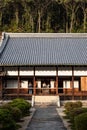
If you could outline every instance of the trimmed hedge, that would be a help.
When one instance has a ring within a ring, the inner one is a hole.
[[[66,111],[68,112],[76,108],[78,108],[82,107],[82,102],[78,101],[79,102],[67,102],[64,107],[65,107]]]
[[[79,115],[83,113],[86,113],[87,112],[87,108],[76,108],[72,110],[69,112],[69,117],[72,122],[74,122],[74,118]]]
[[[26,100],[17,98],[18,99],[15,99],[11,102],[9,103],[12,107],[16,107],[20,109],[22,113],[22,116],[24,116],[30,113],[29,112],[29,111],[31,107],[31,104],[28,102]]]
[[[75,130],[86,130],[87,128],[87,113],[82,113],[84,114],[81,114],[75,117],[75,124],[74,122],[75,126]]]
[[[15,121],[19,121],[21,119],[22,115],[22,113],[20,109],[16,107],[12,107],[10,104],[6,104],[4,105],[0,108],[5,109],[6,109],[10,111],[10,113],[12,116],[12,117]]]
[[[26,101],[27,100],[16,98],[18,99],[15,99],[11,102],[6,104],[1,107],[0,108],[0,130],[12,130],[10,129],[14,130],[18,129],[17,128],[16,122],[20,120],[22,116],[24,116],[30,113],[29,112],[29,111],[31,107],[31,104]]]
[[[16,130],[16,124],[12,117],[12,116],[9,110],[7,109],[0,109],[0,130],[12,130],[10,129],[15,130]]]

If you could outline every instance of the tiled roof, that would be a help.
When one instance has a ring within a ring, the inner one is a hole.
[[[5,44],[3,48],[3,51],[1,51],[0,60],[0,65],[87,65],[87,36],[86,34],[81,37],[78,36],[76,37],[65,35],[63,34],[59,36],[57,33],[56,35],[51,37],[50,35],[45,37],[46,34],[44,34],[44,37],[40,35],[35,37],[34,33],[33,35],[29,37],[28,34],[25,36],[24,37],[19,35],[15,36],[15,33],[14,36],[10,36],[6,43]],[[4,43],[3,41],[3,43],[2,46]],[[0,50],[2,50],[1,48]]]

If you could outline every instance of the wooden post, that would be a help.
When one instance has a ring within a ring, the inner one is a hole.
[[[56,67],[56,95],[58,95],[58,67]]]
[[[72,101],[74,98],[74,67],[72,67]]]
[[[1,89],[2,93],[1,94],[1,98],[3,99],[5,95],[4,96],[5,92],[5,85],[3,85],[3,82],[5,83],[5,80],[3,81],[3,76],[5,76],[4,73],[5,68],[3,67],[2,66],[2,71],[1,84]]]
[[[34,89],[32,90],[34,90],[33,94],[36,95],[36,89],[35,78],[35,66],[34,68],[34,74],[33,81],[33,85]]]
[[[2,91],[3,93],[2,88],[2,77],[0,77],[0,98],[1,100],[3,96],[2,95]]]
[[[17,93],[17,97],[19,97],[20,89],[20,68],[18,66],[18,84]]]

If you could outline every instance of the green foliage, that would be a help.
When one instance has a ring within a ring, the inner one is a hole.
[[[77,102],[67,102],[64,107],[65,107],[66,111],[69,112],[74,109],[77,108],[78,108],[82,107],[82,103],[79,101]]]
[[[12,109],[11,113],[14,120],[16,121],[20,121],[21,117],[22,117],[22,113],[20,109],[16,107],[12,108]]]
[[[0,109],[0,126],[1,130],[12,130],[10,129],[15,130],[16,130],[16,124],[12,118],[12,116],[9,110],[7,109]]]
[[[21,119],[22,115],[22,113],[20,109],[16,107],[12,107],[11,105],[7,103],[8,104],[6,104],[1,107],[2,109],[6,109],[9,110],[9,111],[12,116],[13,120],[18,121]]]
[[[85,14],[87,5],[87,0],[74,0],[72,3],[72,0],[37,0],[39,1],[33,0],[0,0],[0,31],[13,32],[39,32],[37,31],[44,32],[49,32],[47,33],[54,32],[59,32],[57,33],[64,32],[76,32],[74,33],[81,32],[87,32],[87,19]]]
[[[26,101],[27,100],[17,98],[16,100],[15,98],[12,102],[8,103],[13,107],[16,107],[20,109],[22,113],[22,117],[23,116],[29,113],[29,109],[31,108],[31,104]]]
[[[87,113],[87,108],[76,108],[74,109],[69,112],[69,116],[70,120],[74,123],[74,118],[80,114],[85,113]]]
[[[21,99],[17,98],[19,99],[15,99],[11,102],[4,105],[0,107],[0,130],[12,130],[10,129],[15,130],[17,129],[16,121],[17,122],[22,118],[20,117],[27,115],[25,114],[29,114],[29,109],[31,108],[31,104],[26,101],[27,100]]]
[[[84,114],[81,114],[75,117],[75,130],[86,130],[87,128],[87,113],[82,113]]]

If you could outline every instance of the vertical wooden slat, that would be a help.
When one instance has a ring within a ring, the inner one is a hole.
[[[72,67],[72,101],[74,98],[74,67]]]
[[[56,95],[58,95],[58,67],[56,67]]]
[[[34,66],[34,71],[33,82],[34,91],[33,94],[36,95],[36,89],[35,78],[35,68]]]

